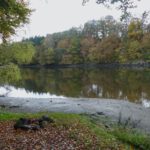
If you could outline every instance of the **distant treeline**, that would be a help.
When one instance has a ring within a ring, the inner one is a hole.
[[[9,44],[4,44],[0,45],[0,64],[2,65],[11,62],[17,64],[38,64],[42,65],[57,64],[80,64],[97,63],[95,64],[104,63],[137,63],[150,62],[150,24],[146,23],[145,18],[134,18],[127,24],[125,24],[115,20],[112,16],[106,16],[105,18],[98,20],[94,20],[86,22],[83,27],[73,28],[69,30],[52,34],[49,34],[45,37],[37,36],[22,40],[21,42]]]

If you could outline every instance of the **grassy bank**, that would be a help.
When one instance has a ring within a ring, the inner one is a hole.
[[[150,149],[150,139],[148,136],[140,134],[133,130],[125,128],[123,128],[120,126],[113,125],[110,127],[103,123],[94,121],[89,117],[85,115],[70,114],[58,113],[41,113],[29,114],[17,113],[1,112],[0,115],[0,123],[6,123],[11,122],[13,126],[13,121],[20,118],[21,117],[33,118],[37,118],[45,114],[51,117],[55,122],[52,126],[54,131],[55,130],[59,130],[60,134],[63,131],[67,133],[65,137],[67,136],[67,139],[75,141],[77,147],[78,144],[79,149],[110,149],[119,150],[134,149],[132,148],[146,150]]]

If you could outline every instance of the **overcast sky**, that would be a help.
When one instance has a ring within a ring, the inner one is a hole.
[[[23,37],[27,38],[28,37],[39,35],[44,35],[51,33],[62,31],[66,30],[72,27],[77,27],[84,24],[86,21],[94,19],[99,19],[107,15],[113,15],[115,19],[119,19],[120,13],[119,11],[114,8],[110,9],[105,8],[104,6],[98,5],[95,2],[95,0],[92,0],[84,6],[82,6],[82,0],[30,0],[30,8],[34,9],[35,10],[30,17],[30,23],[18,31],[17,36],[13,37],[13,39],[18,40],[23,38]],[[138,2],[138,8],[137,8],[132,12],[138,16],[144,12],[144,10],[150,10],[150,0],[141,0],[141,2]]]

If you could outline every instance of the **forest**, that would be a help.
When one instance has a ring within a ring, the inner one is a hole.
[[[12,63],[20,65],[35,65],[37,64],[42,65],[46,65],[73,64],[100,64],[119,63],[123,64],[130,63],[146,63],[150,61],[150,25],[147,21],[147,14],[146,12],[139,18],[131,18],[128,24],[116,20],[111,16],[107,16],[98,20],[92,20],[85,23],[84,26],[74,27],[68,30],[61,32],[49,34],[45,37],[39,36],[32,37],[27,39],[24,39],[20,42],[6,43],[0,44],[0,65]]]

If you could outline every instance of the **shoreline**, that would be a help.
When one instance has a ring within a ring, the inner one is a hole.
[[[91,68],[95,67],[100,68],[148,68],[150,67],[150,63],[148,62],[143,62],[141,63],[127,63],[123,64],[117,63],[106,63],[96,64],[92,63],[82,64],[56,64],[42,65],[38,64],[34,65],[35,64],[31,65],[20,65],[20,67],[29,68],[50,68],[54,69],[57,68],[55,69],[59,68],[57,69],[62,68]]]
[[[0,97],[0,108],[11,112],[19,112],[27,113],[29,112],[33,113],[42,112],[60,112],[67,113],[84,114],[93,115],[98,114],[99,116],[103,116],[111,118],[111,119],[117,123],[120,118],[123,122],[130,120],[130,122],[136,124],[136,128],[141,130],[142,131],[150,133],[150,110],[149,108],[145,108],[141,105],[132,103],[127,101],[120,101],[112,99],[101,99],[81,98],[47,98],[43,99],[23,98],[16,98]]]

